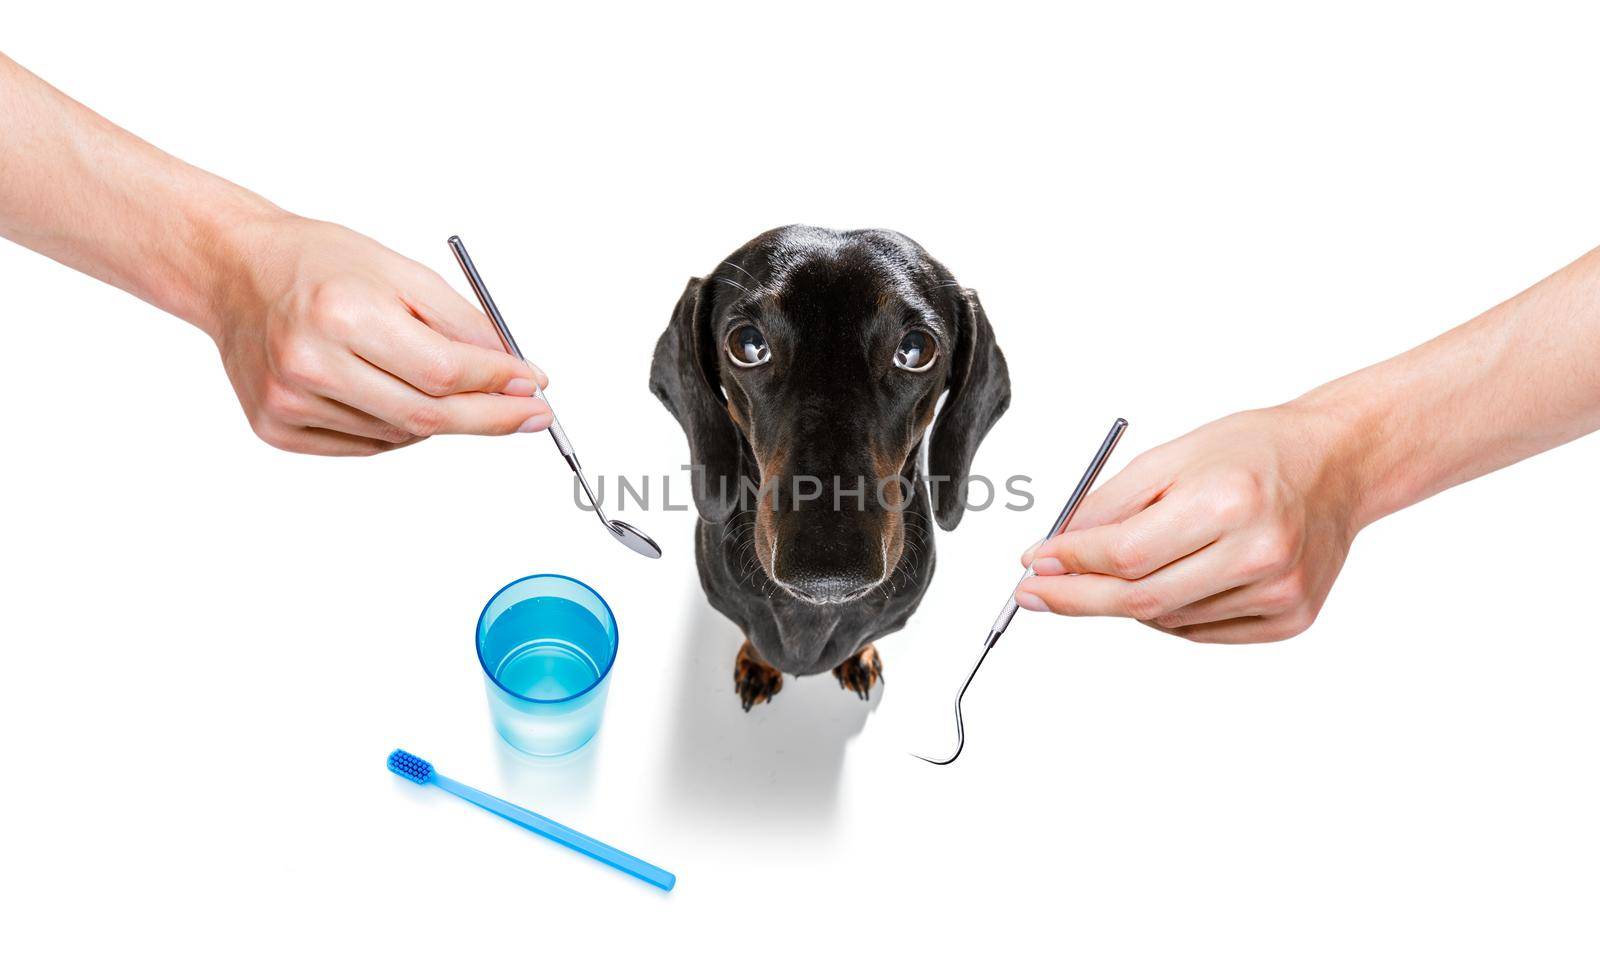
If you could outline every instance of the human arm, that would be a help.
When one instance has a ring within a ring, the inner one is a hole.
[[[232,183],[180,161],[108,122],[0,54],[0,235],[142,298],[202,329],[216,342],[231,382],[254,430],[267,442],[287,450],[321,454],[372,454],[437,433],[502,433],[548,426],[549,408],[531,393],[544,374],[504,352],[489,321],[435,273],[346,228],[297,216]]]
[[[1018,588],[1021,606],[1065,614],[1128,616],[1191,640],[1234,643],[1280,640],[1300,633],[1316,619],[1357,533],[1372,522],[1422,499],[1600,428],[1600,251],[1593,251],[1521,294],[1415,349],[1320,387],[1289,403],[1226,417],[1140,456],[1085,501],[1074,529],[1023,555],[1039,575]]]

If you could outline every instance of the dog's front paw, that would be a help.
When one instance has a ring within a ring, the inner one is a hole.
[[[832,672],[844,689],[855,692],[862,700],[868,700],[873,686],[882,679],[882,666],[881,659],[873,644],[868,644],[855,654],[833,669]]]
[[[782,689],[783,677],[781,672],[762,661],[750,643],[746,641],[741,647],[736,658],[735,673],[735,687],[739,694],[744,711],[748,712],[753,705],[768,701]]]

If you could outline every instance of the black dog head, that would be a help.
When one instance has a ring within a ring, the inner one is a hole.
[[[880,229],[842,232],[793,225],[763,234],[736,251],[707,278],[690,280],[655,351],[650,387],[686,429],[696,473],[694,497],[702,519],[726,521],[739,504],[741,474],[753,469],[764,492],[756,509],[755,551],[766,573],[790,594],[812,603],[835,603],[857,598],[887,580],[903,552],[905,494],[924,432],[933,423],[929,460],[939,525],[950,530],[959,523],[965,506],[965,483],[976,447],[1010,402],[1007,367],[976,294],[959,286],[946,269],[905,236]],[[947,390],[949,395],[935,421],[935,405]]]

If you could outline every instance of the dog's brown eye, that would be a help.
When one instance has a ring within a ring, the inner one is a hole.
[[[754,367],[765,363],[770,359],[771,353],[764,335],[758,328],[747,323],[737,327],[729,334],[727,342],[729,353],[735,364],[744,367]]]
[[[937,357],[937,347],[932,337],[924,331],[913,329],[903,337],[894,357],[895,367],[912,372],[921,372],[931,367]]]

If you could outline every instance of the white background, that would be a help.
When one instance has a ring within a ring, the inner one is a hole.
[[[1283,646],[1195,647],[1124,621],[1020,618],[968,696],[970,748],[957,766],[937,770],[905,756],[949,743],[949,700],[1017,570],[1016,555],[1044,526],[1115,414],[1133,422],[1114,465],[1225,412],[1280,401],[1459,323],[1600,243],[1600,20],[1591,8],[1358,5],[1296,15],[1277,6],[1111,5],[1048,13],[1029,5],[740,4],[529,13],[489,5],[280,3],[249,8],[212,4],[10,5],[0,48],[115,121],[294,210],[351,225],[457,279],[443,239],[464,235],[595,473],[672,472],[687,456],[680,430],[645,389],[650,349],[683,285],[755,233],[787,221],[910,233],[982,295],[1011,363],[1015,404],[978,455],[981,473],[1033,475],[1041,508],[978,513],[938,541],[939,569],[928,601],[904,632],[882,642],[888,690],[865,706],[822,677],[789,682],[775,703],[743,715],[731,685],[736,630],[706,607],[694,576],[689,512],[628,513],[666,547],[658,564],[627,554],[572,506],[570,484],[546,436],[441,440],[364,462],[286,456],[253,440],[207,339],[179,321],[17,247],[0,245],[4,442],[2,951],[10,972],[112,971],[146,960],[164,972],[644,971],[767,972],[1070,970],[1109,973],[1593,973],[1600,966],[1595,597],[1597,440],[1584,440],[1396,515],[1362,534],[1317,626]],[[602,736],[573,762],[540,766],[514,759],[490,731],[470,634],[481,603],[505,581],[548,569],[592,581],[617,607],[623,641]],[[680,887],[666,895],[383,770],[396,744],[471,782],[676,870]]]

